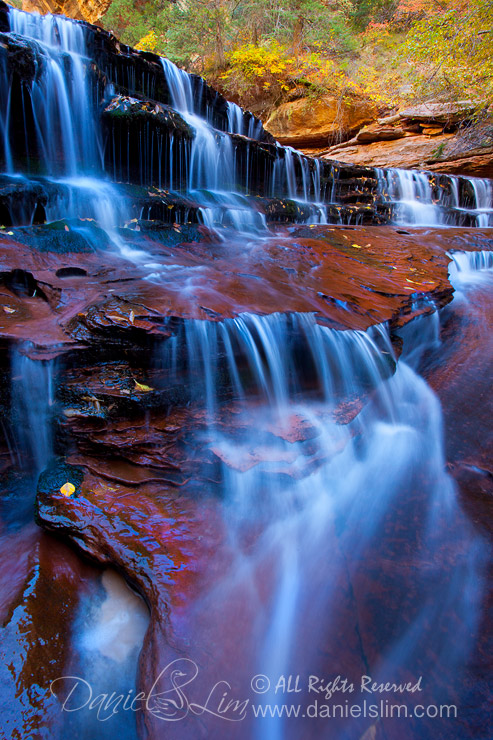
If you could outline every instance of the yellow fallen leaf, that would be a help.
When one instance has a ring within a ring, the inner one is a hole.
[[[76,490],[74,485],[70,482],[66,482],[60,489],[60,491],[64,496],[69,497],[74,494],[75,490]]]
[[[134,381],[135,385],[135,389],[142,392],[152,392],[154,389],[147,385],[143,384],[140,383],[135,380]]]
[[[15,309],[13,309],[7,306],[3,306],[4,313],[5,312],[10,314],[15,313]]]
[[[359,245],[354,243],[354,244],[351,245],[353,246],[351,247],[360,249],[363,248]]]

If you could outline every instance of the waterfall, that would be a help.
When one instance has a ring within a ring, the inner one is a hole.
[[[228,137],[213,129],[209,123],[197,114],[190,75],[163,57],[162,62],[165,75],[171,94],[173,107],[179,112],[195,131],[189,167],[188,188],[200,201],[203,206],[201,210],[203,221],[212,228],[217,222],[229,226],[241,233],[259,233],[266,228],[265,220],[262,215],[253,211],[250,203],[238,190],[240,175],[236,168],[232,141]],[[310,170],[308,158],[288,146],[281,150],[284,156],[275,162],[270,193],[273,197],[284,197],[312,207],[308,223],[327,223],[327,218],[321,195],[320,161],[316,160],[313,165],[313,176]],[[245,128],[244,113],[237,105],[228,103],[228,132],[244,134]],[[251,118],[248,127],[248,138],[257,139],[261,125]],[[245,191],[249,193],[249,160],[247,156],[245,180]],[[227,208],[227,217],[223,212]]]
[[[173,106],[179,112],[194,131],[188,174],[188,190],[201,204],[200,213],[205,224],[214,230],[217,224],[229,227],[240,233],[258,233],[266,229],[265,217],[254,211],[246,198],[238,192],[234,192],[237,181],[237,175],[234,168],[233,145],[229,138],[214,129],[195,112],[193,94],[190,76],[167,59],[163,58],[162,62],[166,80],[171,94]],[[235,113],[235,118],[232,123],[236,120],[239,114]]]
[[[123,257],[129,258],[116,230],[135,216],[134,203],[120,183],[163,189],[178,203],[177,220],[190,219],[190,207],[184,208],[179,198],[187,197],[192,205],[194,220],[206,224],[221,241],[237,235],[258,238],[272,233],[268,222],[337,223],[379,223],[391,217],[396,224],[488,226],[492,221],[492,185],[486,180],[400,170],[380,170],[340,167],[274,143],[254,115],[221,98],[199,77],[186,73],[168,60],[160,59],[164,81],[144,58],[131,65],[123,54],[110,59],[95,41],[94,31],[83,23],[57,16],[30,14],[11,7],[9,14],[12,42],[23,46],[26,79],[14,79],[8,48],[0,47],[0,141],[4,171],[12,177],[38,182],[44,179],[52,185],[46,212],[49,219],[76,218],[102,218],[101,225]],[[177,118],[162,113],[168,124],[150,114],[138,117],[157,103],[162,106],[170,104]],[[12,84],[15,88],[16,106],[21,99],[24,133],[19,132],[19,111],[12,111]],[[134,114],[123,115],[133,104],[144,106]],[[134,261],[141,259],[133,250],[129,256]],[[113,104],[121,115],[111,116]],[[284,201],[268,205],[265,200]],[[123,95],[127,102],[115,102]],[[128,96],[137,96],[129,104]]]
[[[70,22],[60,17],[23,12],[12,9],[10,13],[12,32],[34,42],[40,56],[41,72],[34,81],[31,93],[36,129],[38,133],[43,160],[43,168],[48,175],[61,175],[72,176],[98,170],[101,166],[100,143],[95,119],[89,69],[90,61],[86,40],[86,28],[81,24]]]
[[[367,331],[338,331],[319,325],[312,314],[286,314],[274,313],[263,317],[246,313],[235,318],[219,322],[188,320],[182,322],[170,344],[165,341],[162,361],[169,370],[169,376],[174,383],[184,371],[194,399],[205,404],[211,419],[221,403],[219,395],[227,388],[234,399],[241,403],[253,398],[268,405],[274,414],[284,413],[288,405],[307,389],[329,407],[345,398],[356,396],[363,389],[375,388],[381,380],[392,372],[394,362],[389,341],[384,328],[377,327]]]
[[[470,284],[477,284],[483,282],[484,277],[488,278],[493,268],[493,251],[482,250],[475,252],[461,252],[457,251],[449,253],[448,255],[452,261],[449,266],[449,278],[455,289],[459,291]]]
[[[472,272],[489,269],[493,268],[493,251],[482,250],[475,252],[453,252],[449,254],[453,262],[457,272]]]
[[[11,8],[9,14],[12,32],[30,41],[40,59],[30,93],[42,173],[58,188],[58,194],[46,210],[49,220],[68,218],[96,219],[117,246],[121,246],[114,228],[129,217],[125,199],[116,188],[103,178],[103,156],[100,125],[96,113],[95,84],[92,78],[91,63],[87,37],[88,29],[82,24],[57,16],[28,13]]]
[[[12,174],[14,170],[10,142],[9,130],[10,126],[11,91],[8,78],[6,58],[3,54],[0,54],[0,89],[4,91],[4,94],[0,96],[0,132],[3,142],[6,172]]]
[[[34,345],[16,345],[10,353],[11,391],[5,424],[14,470],[37,474],[59,455],[88,472],[78,499],[56,499],[61,522],[80,547],[98,547],[98,489],[111,506],[99,508],[110,542],[100,558],[119,558],[119,568],[137,568],[159,602],[151,617],[152,646],[196,660],[211,688],[217,669],[220,683],[246,684],[251,698],[251,677],[264,673],[272,683],[257,703],[277,707],[286,699],[274,689],[280,675],[344,673],[344,658],[355,676],[369,670],[375,681],[398,682],[431,675],[429,701],[440,701],[467,663],[480,619],[485,544],[476,519],[471,524],[449,471],[456,460],[445,456],[442,408],[422,367],[448,339],[427,290],[444,303],[450,296],[440,250],[429,281],[399,263],[394,283],[386,244],[411,251],[412,239],[399,242],[400,229],[390,229],[381,260],[375,244],[351,236],[351,229],[290,229],[289,224],[353,223],[481,227],[493,225],[493,189],[490,181],[425,172],[355,167],[313,159],[273,141],[259,120],[164,58],[120,45],[104,30],[59,17],[30,15],[11,8],[9,42],[24,54],[21,70],[8,44],[0,46],[0,145],[6,203],[9,187],[20,200],[28,191],[37,204],[15,219],[2,200],[2,212],[14,223],[3,245],[19,243],[34,266],[25,266],[45,288],[43,310],[57,330],[38,339],[70,357],[64,373],[54,360],[35,359]],[[120,652],[123,686],[132,682],[148,619],[143,604],[118,581],[105,575],[101,592],[82,604],[75,625],[79,652],[99,654],[93,663],[95,687],[105,693],[106,663]],[[320,313],[283,312],[289,306],[319,304],[282,298],[311,271],[322,274],[336,248],[355,272],[340,280],[341,298],[318,293],[346,309],[356,326],[398,304],[390,322],[361,331],[328,329]],[[285,268],[271,306],[265,282],[232,266],[226,294],[213,309],[206,298],[222,284],[215,275],[247,249],[273,280]],[[450,252],[450,277],[457,288],[479,274],[491,278],[492,252]],[[237,731],[250,740],[297,740],[307,733],[276,714]],[[18,321],[17,333],[5,334],[7,344],[40,326],[34,296],[15,295],[15,307],[4,306],[3,321]],[[351,716],[340,726],[323,724],[320,737],[373,738],[380,726],[356,727]],[[95,250],[79,260],[57,254],[80,229]],[[156,525],[141,551],[131,552],[135,530],[151,519]],[[135,504],[135,488],[143,499],[151,492],[153,505],[137,507],[133,522],[117,518]],[[75,222],[52,229],[33,218],[40,203],[48,221],[70,218]],[[96,228],[85,221],[92,218],[109,235],[114,251],[108,260]],[[125,628],[112,640],[113,630],[124,612],[138,640],[129,640]],[[276,256],[293,247],[304,238],[291,268]],[[147,571],[154,555],[163,568],[155,584]],[[372,292],[354,306],[351,283]],[[198,733],[216,738],[204,711]],[[407,311],[424,315],[396,330]],[[270,312],[261,316],[244,310],[256,302]],[[163,623],[152,633],[161,604],[167,605]],[[55,378],[63,419],[56,425]],[[39,492],[45,511],[51,506],[49,490]],[[166,270],[177,282],[155,285]],[[120,256],[139,265],[126,273]],[[163,725],[167,733],[187,733],[176,725]],[[92,543],[85,542],[89,522]]]
[[[477,212],[477,225],[481,227],[487,227],[491,225],[493,221],[492,215],[493,205],[493,188],[490,180],[475,178],[470,179],[474,191],[475,209]]]
[[[38,473],[48,466],[53,457],[52,409],[54,402],[54,361],[33,360],[26,353],[29,346],[13,350],[11,358],[12,396],[12,408],[11,413],[17,449],[22,461],[22,468]],[[22,459],[25,454],[29,460]]]
[[[260,140],[263,131],[263,127],[261,121],[257,119],[251,114],[246,114],[237,104],[227,101],[227,130],[229,133],[242,135],[254,140]]]
[[[412,170],[392,169],[377,169],[380,197],[393,204],[393,221],[398,224],[424,226],[463,225],[470,226],[487,227],[493,223],[493,189],[489,180],[477,178],[463,178],[450,175],[439,175],[435,173]]]
[[[248,611],[248,629],[237,633],[247,671],[269,677],[272,688],[257,698],[265,706],[280,706],[288,700],[274,690],[276,677],[300,674],[304,670],[325,676],[320,645],[337,645],[341,624],[341,582],[359,583],[391,560],[396,570],[393,579],[383,575],[389,608],[406,593],[406,618],[381,625],[379,663],[368,668],[378,681],[433,670],[438,660],[442,679],[449,681],[466,658],[479,620],[483,543],[462,513],[454,481],[446,471],[440,402],[415,369],[419,364],[419,331],[404,333],[404,360],[396,360],[386,325],[366,331],[334,331],[318,325],[311,314],[257,316],[247,314],[224,322],[185,321],[164,345],[161,362],[175,380],[185,375],[194,404],[205,406],[209,431],[195,443],[207,445],[220,467],[222,514],[227,535],[227,558],[218,551],[218,576],[186,613],[186,623],[196,645],[214,645],[214,659],[223,666],[222,636],[229,632],[228,615],[241,603]],[[299,737],[287,719],[266,716],[246,736],[267,740]],[[429,326],[422,336],[423,345],[432,350],[439,340],[436,319]],[[358,592],[358,609],[362,619],[374,599],[371,589]],[[446,630],[450,612],[457,616],[453,641]],[[451,568],[443,551],[462,552]],[[364,401],[351,410],[350,401]],[[189,657],[201,661],[200,652]],[[355,705],[363,699],[350,697]]]

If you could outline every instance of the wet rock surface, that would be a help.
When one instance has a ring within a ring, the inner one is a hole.
[[[141,652],[135,688],[151,698],[148,705],[107,732],[122,738],[195,737],[262,737],[253,716],[236,724],[205,717],[203,704],[213,687],[227,685],[233,699],[252,698],[252,676],[292,665],[355,681],[384,662],[394,681],[426,677],[429,701],[468,702],[458,724],[409,721],[332,720],[331,732],[350,739],[429,738],[485,735],[488,690],[483,679],[487,630],[475,623],[479,606],[475,529],[487,530],[481,516],[490,494],[487,377],[480,348],[487,344],[488,317],[464,318],[464,348],[456,347],[457,322],[444,325],[451,370],[429,363],[429,379],[443,400],[450,437],[445,460],[441,452],[441,410],[425,382],[399,361],[403,332],[448,308],[454,292],[447,274],[452,251],[492,251],[493,229],[466,227],[488,223],[487,184],[427,175],[421,176],[435,223],[465,225],[453,228],[395,226],[391,182],[372,167],[314,160],[279,146],[251,115],[231,105],[195,75],[190,78],[157,56],[130,49],[102,30],[79,23],[63,27],[69,50],[59,54],[41,41],[47,28],[19,26],[36,37],[25,42],[8,33],[6,5],[0,2],[0,77],[11,91],[13,114],[1,97],[0,266],[0,406],[2,417],[0,463],[5,483],[0,502],[2,573],[13,574],[2,582],[7,733],[16,738],[33,736],[42,721],[43,738],[82,732],[107,740],[99,723],[65,722],[60,710],[67,688],[51,695],[48,685],[67,670],[83,670],[70,651],[77,644],[78,612],[100,573],[75,557],[74,551],[101,566],[114,566],[144,598],[152,614]],[[294,722],[284,737],[315,739],[327,733],[327,719]],[[69,103],[46,134],[43,84]],[[194,707],[168,683],[192,670]],[[481,374],[479,410],[472,390],[459,404],[461,382]],[[458,481],[473,524],[458,505],[445,464]],[[103,684],[122,671],[109,661],[102,664]],[[369,137],[389,137],[389,120]],[[261,728],[265,737],[280,735],[276,724]],[[49,534],[34,533],[32,516]],[[88,106],[75,104],[83,88]],[[178,673],[159,676],[172,663]]]
[[[327,462],[324,458],[309,456],[318,431],[306,418],[293,416],[289,427],[263,426],[253,404],[250,419],[238,414],[224,387],[225,404],[216,421],[218,428],[241,438],[252,424],[258,428],[257,444],[234,455],[215,446],[205,411],[179,378],[172,383],[161,366],[149,363],[150,349],[165,345],[185,317],[217,322],[242,312],[315,311],[318,321],[336,328],[362,328],[388,320],[394,328],[448,303],[453,293],[447,277],[448,249],[491,247],[492,231],[405,229],[347,227],[297,226],[231,258],[235,245],[218,243],[202,229],[198,241],[171,246],[167,259],[145,230],[130,235],[131,243],[145,243],[155,261],[176,266],[168,283],[162,274],[156,285],[142,279],[137,265],[126,269],[108,252],[103,270],[94,252],[54,255],[18,245],[8,250],[12,270],[18,264],[56,297],[51,303],[36,296],[16,295],[4,287],[3,302],[18,313],[12,335],[33,341],[31,355],[40,358],[63,353],[62,369],[57,375],[57,448],[64,458],[43,474],[38,485],[37,522],[101,565],[115,565],[150,604],[151,622],[140,658],[138,689],[148,694],[161,670],[174,660],[192,659],[201,671],[191,696],[199,702],[216,681],[229,680],[235,696],[248,696],[246,680],[256,670],[246,644],[238,644],[235,635],[245,634],[257,608],[232,590],[228,601],[207,602],[207,619],[194,611],[232,556],[222,517],[222,466],[245,472],[260,464],[270,466],[272,481],[281,474],[287,486]],[[416,596],[411,587],[413,564],[411,553],[416,534],[412,517],[408,529],[375,551],[371,565],[352,574],[345,569],[350,550],[336,519],[331,525],[338,552],[331,551],[331,570],[337,583],[338,607],[332,623],[343,649],[329,643],[320,662],[321,671],[337,665],[354,682],[377,660],[393,621],[382,623],[380,636],[373,632],[385,590],[402,590],[411,616]],[[159,738],[163,725],[159,707],[138,716],[140,734]],[[452,569],[460,553],[454,551],[454,525],[450,522],[450,541],[439,564],[440,578]],[[338,409],[338,423],[352,424],[365,398]],[[174,725],[172,737],[188,737],[198,729],[194,716]],[[50,314],[42,320],[43,336],[29,307],[38,300]],[[207,275],[188,295],[183,291],[197,267]],[[228,737],[249,737],[255,729],[247,722],[229,732]],[[303,445],[287,455],[278,450],[283,439]],[[429,679],[440,683],[440,677],[429,673],[432,650],[422,658]],[[66,479],[77,488],[70,498],[59,492]],[[391,722],[375,730],[377,739],[393,731]],[[223,733],[221,719],[203,732]],[[232,656],[244,669],[231,677]],[[410,485],[409,497],[420,506],[416,488]],[[269,575],[258,584],[268,595]],[[446,691],[463,693],[463,682],[474,675]],[[322,725],[314,723],[310,731],[315,738]],[[410,722],[409,739],[419,730]],[[467,718],[462,735],[471,736]],[[474,721],[486,721],[480,711]],[[162,691],[170,688],[163,677]]]
[[[91,246],[95,226],[73,221],[54,225],[5,229],[0,234],[0,271],[3,276],[3,313],[0,317],[3,335],[30,339],[36,346],[94,344],[111,337],[142,344],[148,335],[168,336],[168,319],[193,318],[220,320],[244,313],[315,312],[317,320],[331,327],[364,329],[387,320],[397,327],[420,313],[447,304],[453,293],[447,277],[447,249],[487,248],[493,243],[490,230],[465,231],[458,229],[442,230],[368,227],[294,226],[249,246],[226,241],[222,243],[202,226],[169,226],[136,222],[133,228],[121,230],[121,236],[137,256],[136,264],[124,261],[109,247],[104,253],[104,263]],[[43,324],[43,331],[28,328]]]

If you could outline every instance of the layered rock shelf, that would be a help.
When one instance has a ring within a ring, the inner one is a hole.
[[[148,629],[131,644],[139,658],[130,671],[131,691],[148,699],[112,733],[123,738],[232,738],[275,737],[292,740],[326,737],[326,720],[260,727],[252,713],[226,724],[223,715],[243,697],[257,698],[253,677],[292,673],[346,676],[357,684],[363,674],[415,683],[424,675],[434,701],[466,702],[460,737],[474,738],[474,721],[484,728],[488,713],[482,706],[472,719],[467,693],[483,670],[487,632],[480,625],[483,543],[476,531],[490,488],[487,382],[481,379],[480,441],[471,434],[476,412],[472,389],[463,408],[450,402],[445,415],[448,443],[443,451],[441,407],[418,367],[444,400],[451,388],[461,400],[460,384],[485,373],[486,362],[473,343],[477,329],[486,348],[490,321],[471,320],[468,300],[455,310],[453,273],[467,256],[478,270],[493,265],[492,190],[489,181],[427,172],[409,173],[311,158],[278,143],[253,115],[226,101],[200,78],[183,72],[164,59],[123,46],[109,33],[83,22],[29,17],[0,3],[0,329],[2,392],[0,548],[13,582],[3,586],[4,662],[13,678],[0,674],[11,704],[6,722],[12,738],[100,731],[98,723],[63,715],[67,686],[51,683],[84,668],[84,653],[105,655],[97,682],[121,671],[115,657],[95,640],[76,642],[84,602],[87,623],[95,620],[87,604],[102,568],[115,568],[146,603],[127,595]],[[422,730],[433,736],[432,719],[370,723],[363,716],[333,720],[333,737],[414,740]],[[233,700],[226,711],[206,712],[203,703],[217,685]],[[444,317],[443,352],[458,369],[452,378],[438,360],[438,315]],[[485,703],[489,690],[480,683],[474,701]],[[472,520],[465,515],[452,476],[457,480]],[[463,444],[455,426],[467,428],[470,442]],[[39,607],[56,598],[60,611]],[[181,689],[194,681],[193,701]],[[389,123],[383,138],[397,135]],[[33,531],[33,516],[45,535]]]

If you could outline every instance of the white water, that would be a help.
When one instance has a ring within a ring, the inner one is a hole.
[[[100,125],[96,115],[93,85],[89,73],[90,60],[87,48],[87,31],[84,25],[58,16],[27,13],[11,7],[9,14],[12,31],[33,42],[44,60],[33,84],[31,94],[42,170],[47,180],[57,186],[59,194],[49,205],[46,212],[49,221],[67,218],[96,219],[124,258],[136,262],[144,261],[149,257],[138,250],[128,248],[118,236],[117,227],[130,219],[127,202],[118,189],[103,177],[103,158]]]
[[[493,224],[493,188],[491,180],[472,178],[470,180],[473,187],[475,196],[475,208],[477,212],[477,225],[480,227],[487,227]]]
[[[130,220],[127,202],[117,187],[104,180],[102,132],[97,108],[101,91],[91,68],[87,43],[90,32],[83,24],[57,16],[30,14],[11,8],[9,12],[12,32],[32,44],[39,62],[32,88],[25,87],[23,94],[31,97],[36,133],[36,144],[42,173],[63,190],[67,186],[73,189],[74,196],[50,206],[50,218],[77,217],[90,218],[104,210],[103,226],[124,257],[139,261],[138,255],[126,252],[115,228]],[[180,167],[186,167],[186,195],[199,205],[200,219],[222,238],[234,234],[262,237],[267,234],[265,217],[254,204],[260,174],[254,170],[255,157],[252,140],[260,140],[263,131],[261,122],[232,103],[227,103],[226,120],[219,124],[225,131],[214,128],[214,112],[209,103],[204,107],[204,83],[198,82],[164,58],[162,62],[173,105],[195,132],[188,160],[188,141],[179,149]],[[488,226],[493,220],[493,191],[490,181],[472,178],[457,178],[403,170],[379,170],[377,202],[393,204],[395,222],[404,225],[458,225]],[[297,207],[290,217],[304,223],[326,223],[330,205],[330,218],[342,222],[362,219],[365,211],[346,209],[338,197],[337,177],[333,174],[331,188],[322,176],[321,160],[311,160],[292,148],[278,146],[275,160],[265,173],[261,188],[269,197],[293,200]],[[141,152],[141,181],[145,185],[154,165],[152,146],[158,147],[158,184],[173,191],[173,160],[176,145],[171,134],[164,151],[162,136],[144,138],[151,150]],[[0,49],[0,140],[3,145],[6,173],[19,175],[12,153],[11,101],[5,53]],[[231,133],[248,137],[238,149]],[[115,162],[112,176],[124,177],[121,164]],[[106,88],[106,100],[116,92],[109,81]]]
[[[260,233],[266,229],[265,217],[252,209],[250,204],[245,196],[235,191],[236,181],[232,143],[229,137],[214,129],[195,112],[192,86],[190,76],[167,59],[162,57],[162,63],[167,83],[171,93],[173,107],[178,111],[195,132],[193,140],[188,171],[188,193],[201,204],[200,212],[203,221],[210,229],[215,229],[219,226],[225,226],[239,233],[251,234]],[[231,120],[231,126],[239,125],[238,113],[236,110]]]
[[[43,16],[10,9],[11,31],[35,42],[44,61],[42,73],[37,75],[32,88],[33,112],[45,169],[48,175],[60,174],[72,176],[93,171],[102,165],[101,153],[92,103],[92,92],[88,71],[90,60],[88,56],[84,26],[52,15]]]
[[[143,600],[131,590],[120,575],[111,569],[105,569],[99,582],[83,590],[71,631],[72,649],[65,675],[82,678],[69,680],[66,694],[73,692],[68,708],[75,710],[66,712],[59,736],[63,740],[70,740],[74,737],[93,738],[100,740],[134,740],[137,736],[136,722],[137,714],[131,711],[121,711],[121,705],[126,697],[131,701],[136,694],[135,684],[139,653],[149,621],[149,612]],[[107,693],[98,715],[96,702]],[[91,696],[94,704],[89,707]],[[120,710],[113,713],[113,707]],[[118,696],[124,697],[118,702]]]
[[[383,626],[383,648],[371,670],[376,680],[394,679],[403,667],[413,673],[419,656],[429,650],[445,675],[464,664],[478,618],[481,589],[481,541],[461,512],[454,483],[445,471],[441,409],[437,398],[416,371],[400,360],[393,376],[393,351],[385,326],[369,332],[336,332],[319,326],[312,315],[275,315],[264,317],[245,315],[226,322],[185,322],[178,340],[166,344],[164,363],[178,376],[177,361],[186,363],[194,402],[203,402],[209,421],[209,447],[219,461],[224,499],[223,518],[233,556],[221,564],[221,581],[195,606],[202,615],[210,615],[209,631],[221,645],[221,622],[216,622],[217,608],[242,590],[254,607],[250,631],[240,637],[259,670],[272,677],[321,667],[320,644],[337,643],[341,577],[352,586],[368,565],[401,565],[404,583],[415,596],[410,613]],[[46,48],[48,79],[37,82],[35,110],[48,175],[71,188],[66,201],[49,214],[90,214],[110,231],[121,216],[114,216],[111,185],[86,175],[98,161],[98,145],[84,163],[80,136],[98,133],[91,116],[75,107],[76,122],[70,131],[68,123],[74,92],[72,85],[86,59],[79,32],[65,30],[78,24],[55,20],[26,23],[24,31]],[[230,139],[213,130],[194,110],[190,77],[162,60],[175,105],[196,132],[189,165],[189,190],[201,199],[203,220],[215,229],[219,224],[249,235],[263,226],[243,194],[234,191],[235,174]],[[38,471],[52,458],[50,366],[17,355],[13,362],[14,398],[22,424],[22,446],[31,453]],[[311,171],[306,158],[288,148],[278,162],[272,193],[304,202],[322,203],[319,163]],[[443,223],[425,173],[404,174],[391,194],[403,207],[402,223]],[[112,630],[122,601],[109,594],[85,633],[105,659],[113,653]],[[472,182],[478,219],[489,218],[491,187],[485,180]],[[273,740],[290,736],[289,724],[279,719],[265,722],[251,737]],[[219,423],[225,407],[220,391],[225,389],[237,407],[237,423],[230,428]],[[336,422],[340,405],[348,399],[365,405],[346,425]],[[453,254],[458,273],[466,274],[472,262],[491,267],[491,254],[472,258]],[[417,331],[410,344],[414,356],[422,338],[432,348],[439,340],[437,325],[423,338]],[[387,592],[380,605],[392,608],[404,592],[386,582]],[[370,606],[371,594],[359,591],[355,619]],[[45,141],[49,124],[59,130],[60,151]],[[74,77],[68,79],[56,48],[67,52]],[[415,536],[392,548],[393,539],[409,525]],[[45,104],[40,93],[48,80],[57,94]],[[260,599],[259,572],[269,580],[268,597]],[[452,179],[452,206],[459,208],[459,182]],[[2,131],[8,131],[8,101],[2,108]],[[452,613],[458,625],[451,639],[447,621]],[[441,549],[452,546],[452,568]],[[230,126],[239,126],[238,112],[232,111]],[[122,642],[122,661],[133,650]],[[268,693],[263,700],[276,703],[280,698]],[[89,199],[77,200],[86,187]],[[183,346],[185,358],[176,357]]]
[[[21,468],[31,470],[37,474],[49,465],[53,457],[53,433],[52,424],[54,397],[53,379],[55,368],[55,360],[42,361],[31,359],[26,353],[30,347],[25,346],[13,350],[11,355],[12,401],[12,416],[15,425],[14,434],[17,455]]]
[[[429,645],[447,682],[467,659],[479,618],[483,543],[462,513],[454,481],[446,472],[440,402],[423,379],[401,359],[393,375],[393,352],[385,326],[366,332],[337,332],[317,325],[312,315],[274,315],[263,317],[247,315],[223,323],[188,321],[162,360],[172,376],[184,361],[195,402],[203,403],[209,415],[209,445],[222,466],[223,518],[228,540],[228,562],[221,562],[222,577],[191,609],[188,625],[196,644],[207,638],[220,652],[222,631],[230,628],[221,622],[222,605],[251,604],[248,632],[235,634],[254,670],[274,680],[281,675],[327,675],[321,645],[337,646],[343,617],[339,590],[346,579],[354,586],[361,620],[375,597],[357,585],[364,574],[393,558],[398,580],[387,579],[380,609],[389,608],[396,616],[388,629],[380,628],[381,649],[378,662],[367,667],[376,680],[397,680],[401,672],[417,681]],[[289,721],[262,719],[248,737],[270,740],[299,737]],[[348,424],[337,423],[337,408],[347,398],[363,400],[363,409]],[[407,336],[409,358],[418,365],[419,331]],[[440,340],[434,319],[422,340],[430,350]],[[282,705],[287,699],[272,690],[256,699],[270,705]],[[223,408],[231,408],[231,397],[236,405],[230,428],[223,422]],[[399,615],[400,592],[416,594],[405,602],[408,612]],[[455,553],[453,569],[443,556],[448,547]],[[447,630],[451,613],[456,617],[453,635]],[[229,389],[227,407],[220,392]],[[186,347],[185,359],[179,357],[179,346]],[[359,624],[363,636],[371,625]]]
[[[204,205],[201,211],[204,222],[211,228],[216,224],[226,225],[241,233],[260,233],[266,229],[265,217],[252,209],[251,202],[237,191],[239,176],[236,169],[232,140],[214,129],[196,113],[190,76],[167,59],[163,58],[162,63],[168,85],[171,92],[173,106],[193,128],[195,132],[189,166],[188,191]],[[282,148],[275,164],[271,190],[272,197],[288,198],[311,207],[310,223],[327,223],[326,214],[322,201],[320,181],[320,160],[314,160],[311,173],[308,159],[298,152],[290,148]],[[244,133],[243,111],[233,103],[228,106],[228,128],[231,133]],[[257,138],[260,130],[252,117],[247,134],[251,138]],[[246,163],[245,192],[249,192],[249,162]],[[297,184],[297,170],[302,184],[300,191]]]
[[[11,92],[8,78],[6,57],[4,53],[0,51],[0,90],[7,91],[8,94],[0,95],[0,134],[2,139],[5,159],[6,172],[12,174],[14,170],[13,165],[10,143],[9,131],[10,121],[11,97]]]
[[[461,217],[469,216],[470,220],[466,221],[464,225],[471,226],[486,227],[493,224],[493,188],[490,180],[477,178],[460,178],[449,174],[443,178],[449,187],[436,182],[441,176],[435,173],[397,169],[377,170],[380,196],[385,200],[394,204],[393,222],[402,225],[435,226],[452,225],[457,222],[461,224]],[[460,186],[460,179],[466,180],[470,184],[473,195],[473,202],[466,207],[461,203]]]
[[[473,281],[476,277],[481,278],[481,271],[493,269],[493,252],[488,250],[480,250],[482,251],[459,252],[461,251],[452,252],[448,255],[452,260],[449,270],[450,279],[455,287],[460,283],[464,282]]]
[[[123,663],[137,650],[141,647],[149,620],[148,610],[142,599],[129,588],[121,576],[114,571],[107,569],[102,576],[102,584],[105,590],[105,598],[93,608],[83,621],[83,626],[79,626],[78,632],[75,636],[76,641],[84,653],[97,652],[101,656],[117,663]]]

